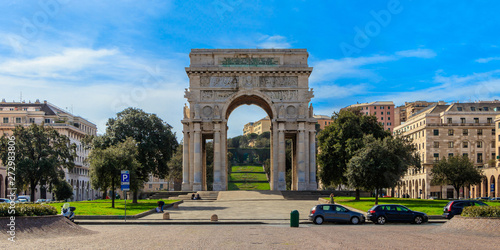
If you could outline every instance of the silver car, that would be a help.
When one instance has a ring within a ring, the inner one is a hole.
[[[319,225],[326,221],[329,222],[342,222],[354,224],[359,224],[365,222],[365,218],[364,214],[352,211],[340,205],[334,204],[321,204],[313,207],[310,212],[309,217],[309,221]]]

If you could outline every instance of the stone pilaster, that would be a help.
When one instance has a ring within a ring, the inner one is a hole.
[[[316,149],[315,132],[314,130],[309,132],[309,156],[310,154],[309,161],[309,174],[310,178],[309,185],[309,190],[317,190],[318,186],[316,180]]]
[[[186,150],[190,147],[189,143],[190,139],[189,140],[188,126],[184,124],[183,139],[183,166],[182,164],[183,174],[182,189],[183,191],[187,191],[191,190],[189,179],[189,150]]]
[[[283,123],[279,123],[278,134],[278,142],[279,146],[278,159],[278,190],[286,190],[286,154],[285,133],[285,124]]]
[[[222,189],[221,178],[221,171],[222,173],[221,166],[221,151],[221,141],[220,124],[214,124],[214,155],[214,163],[213,184],[213,190],[215,191],[219,191],[224,190],[226,189]]]

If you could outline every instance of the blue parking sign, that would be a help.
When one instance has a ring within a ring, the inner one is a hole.
[[[122,170],[121,173],[121,190],[124,191],[129,191],[130,189],[130,175],[128,170]]]

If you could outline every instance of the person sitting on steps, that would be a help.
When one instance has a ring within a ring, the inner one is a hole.
[[[200,200],[201,198],[199,194],[197,193],[195,198],[196,200]]]
[[[191,200],[194,200],[195,199],[195,195],[194,192],[191,196]]]

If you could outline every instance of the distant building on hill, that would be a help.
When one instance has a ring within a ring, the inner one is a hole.
[[[265,132],[270,132],[271,130],[271,122],[268,116],[265,117],[255,122],[251,122],[244,125],[243,134],[244,135],[248,135],[252,133],[258,134],[259,135]]]

